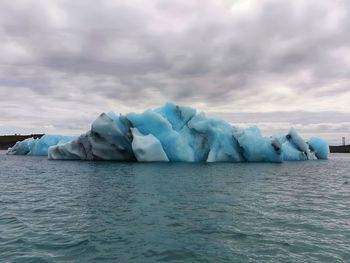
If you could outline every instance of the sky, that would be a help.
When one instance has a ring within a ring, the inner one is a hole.
[[[215,0],[179,0],[175,1],[155,0],[0,0],[0,134],[26,133],[79,134],[89,129],[91,122],[102,112],[113,111],[117,113],[141,112],[145,109],[159,107],[167,101],[194,107],[212,117],[219,117],[235,125],[245,127],[257,124],[266,136],[278,132],[287,132],[289,127],[295,127],[306,139],[313,135],[320,136],[333,144],[340,144],[342,135],[350,138],[350,0]]]

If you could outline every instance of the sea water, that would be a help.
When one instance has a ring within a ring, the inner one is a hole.
[[[332,155],[329,161],[287,162],[282,164],[260,163],[214,163],[210,164],[168,163],[132,163],[65,161],[50,161],[43,157],[7,156],[0,153],[0,262],[350,262],[350,155]]]

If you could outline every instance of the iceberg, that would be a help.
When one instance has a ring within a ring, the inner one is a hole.
[[[223,120],[215,118],[209,118],[202,112],[197,113],[196,109],[177,105],[169,102],[163,106],[152,110],[147,110],[142,113],[129,113],[119,116],[112,112],[102,114],[93,122],[89,131],[78,136],[46,135],[39,139],[29,139],[19,142],[13,147],[8,150],[7,154],[22,155],[46,155],[49,159],[96,160],[132,161],[145,162],[268,162],[299,161],[322,159],[328,159],[329,153],[329,147],[326,141],[316,137],[311,138],[308,142],[304,141],[294,128],[290,129],[287,135],[276,135],[269,137],[264,136],[256,126],[245,129],[233,126]]]

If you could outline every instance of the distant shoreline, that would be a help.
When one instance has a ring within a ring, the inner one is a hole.
[[[350,145],[343,145],[339,146],[330,146],[330,152],[333,153],[350,153]]]
[[[31,137],[36,138],[40,138],[45,134],[32,134],[30,135],[0,135],[0,150],[6,150],[14,145],[17,141],[21,141]],[[350,145],[342,145],[338,146],[330,146],[330,152],[333,153],[350,153]]]
[[[0,150],[6,150],[14,145],[17,141],[21,141],[31,137],[36,138],[40,138],[45,134],[31,134],[29,135],[0,135]]]

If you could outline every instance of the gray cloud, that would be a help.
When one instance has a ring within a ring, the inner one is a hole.
[[[5,0],[0,2],[0,133],[31,129],[70,133],[80,132],[99,112],[112,110],[117,112],[135,111],[158,106],[166,100],[192,105],[204,111],[215,112],[229,120],[234,118],[237,123],[270,123],[277,119],[279,123],[300,125],[326,123],[318,115],[323,116],[325,112],[331,112],[329,119],[344,122],[343,113],[348,117],[350,94],[350,8],[346,0],[325,1],[231,0],[214,1],[184,0],[168,2],[157,0],[148,1],[138,0],[125,2],[116,0],[84,1]],[[246,112],[254,112],[255,121],[246,120]],[[293,116],[299,116],[298,123],[293,122]],[[281,118],[281,111],[291,113]],[[308,111],[310,118],[303,118]],[[240,113],[241,117],[237,119],[235,113]]]

